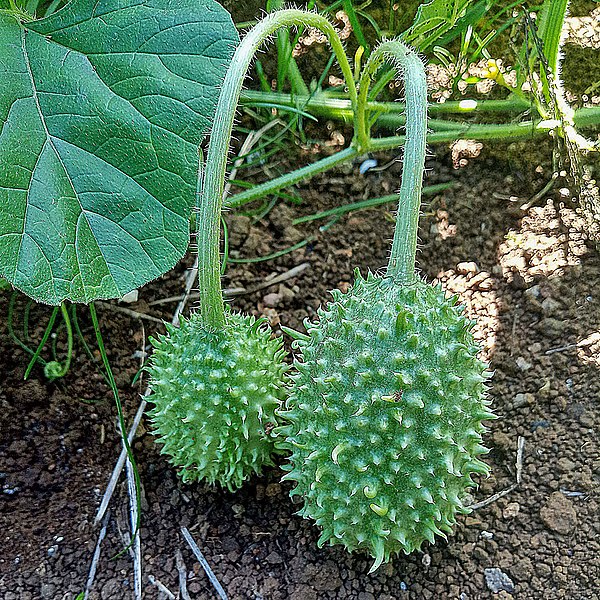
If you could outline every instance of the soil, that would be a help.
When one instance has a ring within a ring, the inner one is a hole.
[[[480,482],[473,501],[479,502],[514,484],[518,437],[525,440],[521,483],[505,496],[461,519],[454,536],[407,557],[399,557],[370,576],[368,558],[335,548],[316,549],[317,528],[295,515],[279,470],[270,469],[234,494],[179,482],[143,428],[134,446],[144,487],[143,542],[145,599],[162,597],[147,576],[152,576],[175,593],[178,589],[175,552],[180,547],[188,570],[188,589],[192,598],[214,598],[215,592],[179,534],[182,524],[190,529],[230,599],[310,599],[499,598],[590,599],[600,597],[599,446],[600,356],[600,255],[587,244],[580,217],[553,192],[526,210],[519,209],[543,181],[543,174],[518,171],[497,156],[511,154],[507,148],[494,149],[455,171],[450,152],[440,152],[428,164],[427,183],[454,182],[454,187],[428,200],[421,224],[420,269],[429,280],[441,280],[448,290],[458,294],[477,324],[476,335],[495,374],[491,394],[499,419],[491,424],[486,439],[493,476]],[[99,530],[91,524],[119,448],[113,400],[94,364],[79,347],[69,374],[60,382],[48,383],[37,366],[28,382],[21,381],[29,358],[6,334],[5,319],[2,324],[1,446],[2,466],[0,589],[4,599],[73,599],[83,590]],[[251,257],[284,248],[313,233],[316,241],[270,262],[229,267],[224,286],[249,288],[302,263],[310,265],[295,279],[233,300],[234,308],[268,316],[280,335],[279,322],[297,328],[327,299],[330,288],[346,289],[355,267],[376,269],[384,265],[392,228],[390,206],[347,215],[323,233],[314,226],[291,226],[291,218],[340,205],[341,198],[353,201],[388,193],[398,186],[401,163],[393,161],[387,169],[360,176],[357,163],[298,187],[302,206],[280,205],[258,224],[240,215],[229,215],[232,256]],[[128,416],[135,412],[143,382],[132,383],[146,338],[157,325],[100,307],[102,326]],[[127,554],[111,561],[124,544],[127,504],[125,484],[119,486],[91,598],[114,599],[131,597],[131,559]],[[166,320],[174,305],[150,305],[156,300],[181,294],[188,261],[166,276],[140,290],[139,301],[127,307]],[[32,338],[40,339],[50,309],[36,305],[30,316]],[[82,327],[92,346],[93,336],[85,309],[79,310]],[[25,302],[18,300],[14,317],[20,323]],[[7,315],[8,294],[0,298],[2,315]]]
[[[457,294],[477,323],[476,336],[494,373],[490,395],[499,419],[491,423],[485,438],[492,474],[473,492],[473,503],[491,502],[460,519],[454,535],[409,556],[400,556],[369,576],[370,559],[337,548],[317,548],[318,530],[297,515],[278,468],[268,469],[234,494],[199,484],[183,485],[158,451],[152,436],[142,424],[134,445],[143,485],[142,543],[144,599],[168,598],[158,582],[178,598],[177,550],[183,554],[189,597],[200,600],[215,598],[216,593],[179,532],[187,526],[231,600],[296,600],[545,599],[593,600],[600,597],[600,271],[600,254],[587,239],[584,221],[559,188],[538,196],[551,176],[545,145],[511,145],[487,144],[478,156],[461,161],[456,170],[451,151],[439,148],[428,164],[426,184],[453,182],[452,188],[425,200],[418,263],[424,277]],[[0,293],[0,549],[0,598],[7,600],[73,600],[84,590],[100,528],[91,524],[120,449],[113,398],[95,362],[87,356],[79,342],[68,376],[50,384],[37,366],[26,383],[22,379],[30,357],[7,334],[10,293]],[[296,186],[301,205],[279,204],[257,223],[240,214],[228,214],[232,258],[251,258],[284,249],[312,235],[312,241],[300,249],[267,262],[229,265],[223,286],[250,290],[297,266],[307,265],[294,279],[231,299],[232,307],[269,318],[277,335],[282,335],[280,324],[300,329],[330,297],[327,290],[348,288],[355,268],[376,270],[385,264],[392,230],[391,205],[345,215],[325,231],[318,230],[324,221],[293,226],[291,219],[351,202],[392,193],[399,185],[401,164],[390,154],[376,156],[382,169],[359,174],[360,161]],[[109,355],[129,422],[137,408],[147,378],[135,379],[150,336],[163,327],[151,320],[134,318],[117,310],[124,307],[168,322],[177,302],[156,303],[182,294],[190,256],[169,274],[141,289],[136,304],[104,304],[98,308]],[[132,560],[127,552],[115,558],[126,544],[128,502],[126,482],[122,479],[115,495],[90,600],[117,600],[133,597]],[[36,347],[51,313],[48,307],[32,306],[29,318],[29,345]],[[27,302],[19,297],[13,315],[16,329],[21,338]],[[95,348],[89,315],[83,306],[78,312],[85,339]],[[516,464],[519,438],[524,442],[519,483]],[[289,160],[300,163],[315,159],[311,149]],[[64,331],[59,331],[57,354],[64,354]]]

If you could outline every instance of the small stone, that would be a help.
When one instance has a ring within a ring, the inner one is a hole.
[[[462,262],[458,263],[456,269],[458,273],[465,275],[470,273],[477,274],[480,270],[478,266],[475,262]]]
[[[41,598],[48,599],[55,598],[56,586],[51,583],[43,583],[40,588]]]
[[[280,323],[280,317],[278,312],[274,308],[268,307],[264,307],[261,312],[263,316],[267,318],[272,328],[277,327]]]
[[[496,431],[493,435],[492,439],[493,443],[493,447],[499,450],[504,452],[512,450],[512,444],[511,440],[507,434],[501,431]]]
[[[533,566],[531,561],[528,557],[524,557],[516,562],[510,569],[511,573],[516,580],[524,582],[529,581],[533,575]]]
[[[201,584],[197,581],[193,581],[188,584],[188,590],[193,593],[199,593],[202,589],[202,588]]]
[[[263,302],[265,306],[273,308],[277,307],[281,303],[282,297],[277,293],[269,293],[263,297]]]
[[[284,285],[280,285],[278,290],[278,294],[281,298],[284,303],[288,303],[294,299],[296,295],[294,291]]]
[[[566,457],[563,457],[558,460],[556,464],[559,472],[566,473],[574,472],[577,468],[576,463]]]
[[[595,424],[595,420],[593,415],[589,410],[585,410],[579,419],[581,425],[587,428],[593,428]]]
[[[317,595],[316,591],[309,586],[305,584],[301,584],[296,586],[295,585],[289,596],[289,600],[317,600]]]
[[[541,302],[542,310],[544,314],[551,315],[556,313],[561,310],[561,304],[557,301],[552,298],[548,297]]]
[[[484,271],[483,271],[471,279],[470,279],[469,283],[469,287],[478,289],[482,291],[490,290],[493,286],[493,281],[490,277],[490,274]]]
[[[267,556],[265,560],[270,564],[280,564],[284,562],[283,557],[278,553],[274,551],[267,555]]]
[[[523,292],[524,297],[528,300],[532,307],[538,310],[542,310],[542,305],[540,300],[541,296],[541,289],[539,285],[534,285]]]
[[[240,215],[233,215],[228,218],[229,228],[228,227],[229,241],[231,248],[238,248],[242,246],[246,240],[251,230],[251,221],[249,217]]]
[[[556,337],[560,337],[564,332],[567,326],[567,323],[552,317],[546,317],[541,320],[537,325],[538,330],[545,336],[553,338]]]
[[[128,303],[134,303],[138,301],[139,295],[139,290],[136,289],[129,292],[123,296],[120,300],[121,302]]]
[[[498,568],[486,568],[484,571],[484,575],[487,587],[494,593],[497,593],[501,591],[505,591],[511,594],[514,592],[514,583],[503,571]]]
[[[516,517],[519,513],[520,509],[520,505],[516,502],[510,502],[504,509],[502,514],[504,519],[511,519]]]
[[[518,393],[513,399],[512,403],[512,407],[517,409],[532,405],[535,403],[535,396],[530,393]]]
[[[526,371],[532,368],[532,364],[528,362],[522,357],[521,356],[516,359],[516,361],[517,367],[522,371]]]
[[[275,497],[281,494],[281,485],[278,483],[270,483],[272,484],[268,484],[265,491],[265,495],[268,497]]]
[[[564,535],[571,533],[575,528],[577,524],[577,516],[571,500],[565,497],[559,490],[551,494],[547,502],[540,511],[540,517],[548,529]]]

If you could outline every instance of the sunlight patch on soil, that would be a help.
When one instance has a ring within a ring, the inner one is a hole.
[[[497,334],[499,327],[500,303],[496,289],[498,282],[494,276],[485,271],[480,271],[476,264],[471,262],[458,264],[457,270],[451,270],[440,273],[434,283],[440,282],[449,295],[458,294],[460,297],[460,303],[465,305],[467,318],[477,321],[473,331],[474,338],[481,348],[480,358],[485,361],[489,361],[495,350]]]
[[[533,207],[523,221],[519,230],[511,230],[507,233],[504,243],[500,245],[498,255],[504,274],[509,280],[517,276],[528,282],[540,276],[550,278],[563,276],[567,268],[579,268],[582,256],[588,252],[585,242],[585,222],[571,210],[562,208],[557,210],[550,200],[544,207]]]
[[[565,42],[588,48],[600,49],[600,7],[591,12],[589,16],[570,17],[565,20],[565,31],[566,37]]]

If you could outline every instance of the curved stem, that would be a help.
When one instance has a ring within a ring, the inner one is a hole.
[[[369,85],[373,76],[386,59],[391,59],[403,74],[405,83],[406,121],[406,137],[398,211],[392,247],[386,274],[408,284],[415,280],[415,260],[426,147],[427,119],[427,91],[425,71],[422,61],[415,52],[399,41],[390,41],[383,43],[374,51],[361,76],[359,106],[364,105],[368,98]]]
[[[58,306],[54,307],[50,318],[42,338],[35,352],[26,369],[24,376],[24,380],[27,380],[36,362],[40,359],[40,355],[50,336],[59,310]]]
[[[225,78],[216,111],[216,116],[210,140],[199,209],[197,238],[199,255],[203,257],[203,263],[199,270],[199,282],[202,320],[207,329],[221,329],[225,323],[225,318],[220,278],[221,268],[219,257],[220,243],[220,222],[229,145],[237,106],[246,73],[255,54],[264,41],[280,28],[301,25],[317,28],[326,35],[339,63],[348,88],[352,106],[356,110],[357,92],[352,70],[337,32],[327,19],[317,14],[292,9],[271,13],[248,33],[237,48]]]
[[[73,329],[67,307],[65,302],[63,302],[60,307],[67,334],[67,356],[64,363],[59,362],[55,356],[55,360],[46,364],[44,370],[45,375],[48,379],[52,380],[64,377],[69,371],[73,353]]]

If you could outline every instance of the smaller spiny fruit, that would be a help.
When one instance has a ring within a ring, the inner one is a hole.
[[[218,483],[232,491],[239,487],[251,474],[259,472],[264,465],[272,465],[271,456],[275,450],[272,430],[277,424],[275,411],[284,399],[285,388],[283,376],[287,368],[283,360],[282,338],[271,338],[271,333],[264,320],[226,311],[226,326],[220,331],[208,331],[202,324],[200,313],[193,313],[189,319],[181,319],[179,329],[167,324],[167,334],[152,340],[154,347],[150,368],[153,407],[149,413],[155,434],[162,445],[162,453],[168,455],[171,463],[177,467],[184,483],[205,479],[210,483]]]
[[[279,412],[285,424],[277,430],[282,447],[291,453],[284,478],[297,483],[291,493],[305,499],[300,515],[313,519],[323,530],[318,543],[343,544],[349,551],[364,550],[376,559],[371,571],[400,551],[407,554],[421,547],[423,542],[450,531],[457,514],[467,512],[463,500],[473,484],[472,474],[488,474],[488,468],[478,457],[487,451],[481,444],[482,421],[493,418],[485,398],[486,365],[479,360],[471,332],[472,323],[463,317],[455,298],[447,298],[442,290],[418,280],[405,287],[390,277],[368,276],[366,280],[357,273],[355,285],[348,293],[333,292],[334,301],[319,313],[319,323],[306,323],[308,335],[295,341],[302,354],[285,410]]]

